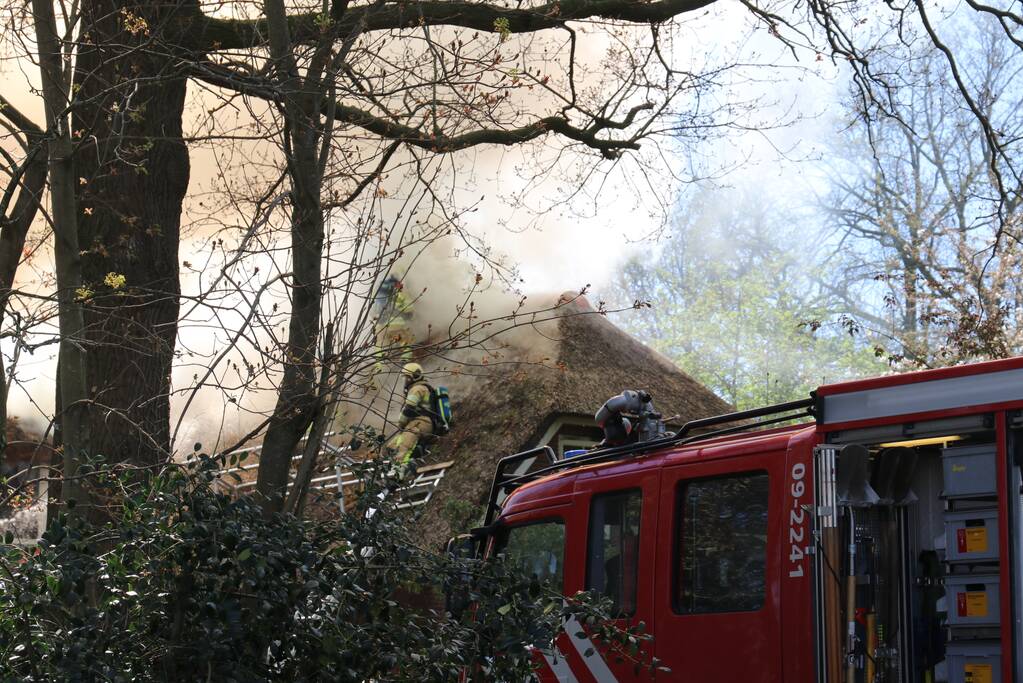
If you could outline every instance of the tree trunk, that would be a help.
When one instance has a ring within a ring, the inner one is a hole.
[[[38,211],[45,187],[47,172],[47,159],[43,131],[0,95],[0,113],[24,133],[31,148],[27,150],[18,175],[11,179],[12,186],[8,189],[12,198],[17,186],[17,198],[8,212],[6,203],[0,213],[0,323],[2,323],[24,247],[27,233]],[[0,429],[0,470],[3,465],[6,448],[6,434],[8,387],[5,367],[0,357]]]
[[[334,364],[333,355],[334,333],[332,323],[328,323],[324,331],[315,412],[291,491],[287,493],[283,508],[287,512],[298,516],[302,515],[309,487],[324,436],[332,421],[339,394],[340,385],[335,385],[334,390],[330,389]]]
[[[194,12],[194,3],[128,2],[124,0],[84,0],[83,29],[76,65],[75,81],[79,102],[74,111],[74,135],[83,144],[76,156],[84,284],[95,293],[86,308],[89,390],[96,405],[91,420],[93,449],[111,461],[150,465],[164,461],[170,453],[169,416],[170,379],[179,310],[178,249],[181,209],[189,178],[189,157],[181,132],[187,78],[173,48],[188,11]]]
[[[299,441],[314,419],[319,405],[315,388],[316,349],[319,331],[322,247],[324,238],[324,222],[320,194],[321,173],[318,155],[320,90],[317,76],[320,66],[309,66],[304,84],[296,64],[283,0],[264,0],[271,56],[284,96],[283,112],[285,120],[284,147],[291,186],[292,213],[291,228],[291,250],[293,267],[291,287],[292,301],[288,340],[285,347],[284,370],[276,405],[264,440],[257,479],[257,497],[266,515],[282,511],[292,459]]]
[[[276,405],[262,447],[256,487],[259,502],[267,515],[282,511],[292,458],[298,443],[314,419],[318,405],[315,386],[316,347],[319,329],[320,300],[321,247],[323,239],[323,218],[319,207],[318,186],[314,210],[297,199],[293,208],[292,233],[293,280],[292,289],[292,307],[283,376]]]
[[[68,128],[69,85],[57,33],[53,5],[49,0],[32,0],[32,8],[38,47],[48,142],[48,168],[57,288],[60,341],[57,385],[62,411],[59,417],[61,427],[63,479],[61,487],[61,500],[71,508],[82,510],[86,502],[86,492],[77,478],[82,456],[90,451],[86,374],[87,355],[83,343],[83,314],[76,293],[82,283],[79,249],[71,132]]]

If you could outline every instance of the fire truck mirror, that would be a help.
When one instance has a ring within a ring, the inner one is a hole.
[[[450,555],[457,559],[470,559],[475,558],[478,542],[472,535],[464,534],[449,539],[446,545],[446,552]]]

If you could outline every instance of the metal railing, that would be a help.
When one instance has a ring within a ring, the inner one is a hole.
[[[348,445],[338,446],[324,442],[318,455],[331,457],[336,463],[333,473],[323,471],[309,480],[309,491],[337,492],[341,509],[345,509],[347,497],[344,490],[359,487],[364,481],[349,468],[357,461]],[[422,506],[429,502],[453,460],[419,467],[413,480],[393,493],[400,498],[395,508],[402,509]],[[230,494],[236,496],[248,494],[256,489],[256,477],[233,482],[229,479],[256,472],[259,466],[258,457],[263,447],[253,446],[232,452],[232,455],[256,455],[256,461],[224,468],[218,472],[217,485]],[[288,491],[293,487],[297,475],[293,466],[289,472]],[[291,457],[292,465],[297,465],[302,458],[301,454]]]

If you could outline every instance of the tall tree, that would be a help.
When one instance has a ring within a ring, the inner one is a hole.
[[[94,293],[85,309],[89,390],[95,408],[90,411],[93,449],[112,460],[151,464],[165,460],[170,454],[169,429],[170,377],[179,311],[179,247],[182,204],[189,181],[189,154],[181,132],[189,66],[200,54],[188,46],[200,10],[197,2],[136,2],[120,0],[85,0],[81,4],[81,27],[74,57],[73,135],[76,142],[75,169],[83,279]]]
[[[825,200],[835,253],[830,269],[830,286],[862,329],[877,338],[893,362],[926,367],[977,359],[1002,357],[1023,351],[1023,292],[1017,275],[1023,267],[1023,249],[1018,241],[997,239],[1004,225],[1018,226],[1022,220],[1018,198],[1002,202],[980,124],[961,102],[940,50],[924,49],[915,60],[903,65],[898,97],[902,117],[866,124],[860,100],[854,96],[848,104],[853,123],[836,144],[830,167],[831,189]],[[971,44],[969,71],[977,92],[976,104],[1007,140],[1023,133],[1019,104],[1023,94],[1018,85],[1023,56],[1000,41],[1000,30],[966,25],[962,41]]]
[[[84,324],[81,300],[82,274],[78,236],[78,214],[76,201],[72,135],[69,125],[68,108],[71,90],[71,77],[68,54],[75,19],[69,16],[64,17],[68,33],[59,36],[54,6],[47,0],[33,0],[32,13],[38,47],[48,146],[48,180],[50,195],[50,217],[54,238],[54,250],[60,342],[58,368],[58,399],[64,481],[61,490],[62,501],[83,504],[86,496],[80,479],[79,466],[82,456],[90,450],[85,342],[83,335]]]
[[[832,60],[845,62],[851,69],[851,84],[857,115],[868,130],[906,121],[916,107],[912,98],[905,98],[907,80],[920,76],[916,64],[922,49],[929,51],[928,60],[934,83],[942,81],[969,122],[985,160],[984,169],[992,193],[991,214],[996,226],[986,246],[996,252],[1007,243],[1023,241],[1023,230],[1014,215],[1023,196],[1023,157],[1020,137],[1001,120],[1004,112],[992,106],[993,90],[986,76],[992,73],[978,56],[977,41],[994,47],[1003,60],[1018,58],[1023,50],[1023,15],[1016,3],[987,3],[971,1],[957,7],[930,4],[920,0],[905,3],[890,3],[879,13],[872,4],[811,2],[807,5],[813,27],[822,33]],[[776,15],[781,38],[793,47],[807,37],[804,33],[784,31],[795,27]],[[979,38],[973,30],[977,26],[987,35]]]

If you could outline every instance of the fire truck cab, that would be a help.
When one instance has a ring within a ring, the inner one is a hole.
[[[987,683],[1023,681],[1023,504],[1020,491],[1023,460],[1023,358],[821,386],[810,399],[690,422],[676,434],[558,460],[547,447],[502,458],[495,476],[485,525],[479,533],[490,556],[498,554],[562,588],[565,596],[589,589],[611,598],[623,624],[643,623],[654,638],[646,650],[671,671],[656,673],[653,680],[760,683]],[[651,675],[591,644],[579,624],[569,624],[555,651],[540,652],[539,681],[650,681]]]

